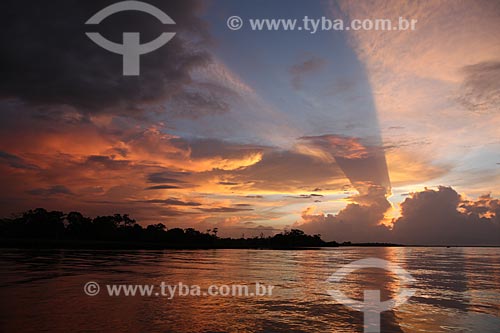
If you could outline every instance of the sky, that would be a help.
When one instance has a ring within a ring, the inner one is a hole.
[[[8,0],[1,3],[0,112],[0,216],[7,216],[38,207],[54,210],[79,211],[88,216],[128,213],[144,225],[160,222],[171,227],[219,228],[219,235],[236,237],[272,234],[296,227],[326,240],[418,244],[500,245],[500,3],[496,1],[225,1],[146,1],[168,14],[177,23],[166,27],[149,14],[132,11],[113,14],[95,28],[84,25],[91,16],[114,1],[55,0],[48,3]],[[304,17],[338,19],[418,19],[413,31],[257,31],[250,29],[248,19],[281,18],[300,20]],[[119,43],[124,31],[139,31],[142,41],[150,41],[166,30],[176,32],[174,39],[155,51],[140,57],[140,76],[122,76],[122,57],[97,46],[84,34],[92,29]],[[235,31],[226,27],[227,18],[235,14],[243,19],[243,28]]]

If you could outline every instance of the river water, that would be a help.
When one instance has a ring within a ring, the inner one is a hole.
[[[350,298],[361,301],[365,289],[380,289],[382,300],[392,298],[404,288],[416,289],[416,294],[405,303],[381,314],[381,332],[500,332],[500,248],[341,247],[311,250],[178,250],[152,251],[38,250],[2,249],[0,260],[0,332],[363,332],[363,313],[349,308],[333,299],[326,291],[334,288],[340,290]],[[380,268],[361,269],[348,275],[339,283],[331,283],[326,280],[340,268],[356,260],[366,258],[380,258],[400,266],[412,275],[415,281],[410,283],[401,280],[392,272]],[[260,295],[207,295],[206,291],[212,286],[246,285],[253,289],[256,283],[272,287],[272,294]],[[112,285],[149,285],[155,288],[151,295],[110,296],[108,289]],[[162,282],[169,286],[184,285],[195,291],[187,295],[159,293]],[[100,285],[98,295],[88,296],[83,288],[90,280]]]

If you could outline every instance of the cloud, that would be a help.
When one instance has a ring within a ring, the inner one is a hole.
[[[301,152],[326,161],[335,162],[342,170],[346,176],[359,191],[365,191],[365,184],[380,186],[384,187],[388,193],[391,187],[387,167],[384,149],[380,146],[366,143],[362,139],[331,134],[326,135],[301,137],[296,148]]]
[[[397,187],[409,185],[417,183],[424,183],[443,176],[449,173],[452,168],[451,162],[441,163],[433,162],[433,156],[419,154],[408,147],[403,147],[399,146],[398,148],[386,150],[387,165],[390,166],[389,170],[392,187]]]
[[[131,156],[145,160],[153,161],[164,166],[171,166],[172,169],[179,165],[179,161],[183,161],[182,168],[184,172],[195,172],[210,171],[215,169],[226,170],[235,170],[249,166],[259,162],[262,157],[262,152],[264,147],[245,144],[232,143],[227,141],[212,139],[186,139],[173,136],[163,133],[157,129],[151,129],[139,134],[126,143],[134,148]]]
[[[348,159],[362,159],[368,157],[369,153],[366,146],[361,141],[359,138],[348,137],[331,134],[326,135],[301,137],[299,140],[307,146],[303,147],[299,143],[298,148],[317,156],[327,160],[333,161],[334,157],[340,157]],[[314,147],[318,150],[313,150]]]
[[[217,183],[220,185],[231,186],[235,186],[240,184],[236,182],[221,181]]]
[[[198,209],[204,212],[215,213],[232,213],[248,211],[252,211],[254,209],[248,208],[228,207],[216,207],[212,208],[200,208]]]
[[[30,139],[23,136],[18,140],[1,140],[0,149],[9,147],[10,151],[2,156],[10,162],[21,162],[12,156],[22,156],[26,163],[40,166],[35,169],[17,169],[4,162],[0,165],[2,169],[1,178],[4,190],[0,196],[0,214],[7,214],[41,206],[53,209],[79,210],[88,215],[98,215],[107,214],[111,211],[126,211],[145,224],[161,221],[171,226],[191,226],[205,220],[216,223],[222,218],[239,217],[242,222],[261,221],[267,223],[287,213],[267,211],[275,204],[284,204],[282,196],[266,200],[255,187],[267,188],[264,192],[277,191],[284,194],[294,194],[297,189],[290,182],[286,174],[276,178],[282,167],[293,168],[294,179],[300,180],[300,174],[314,175],[325,186],[324,179],[314,171],[320,169],[328,174],[334,174],[344,182],[342,174],[329,165],[298,153],[282,151],[276,148],[208,139],[184,139],[163,133],[157,129],[126,128],[115,130],[115,123],[103,125],[93,122],[50,127],[49,122],[43,122],[38,131],[26,131]],[[62,195],[65,190],[49,187],[52,183],[71,189],[72,195]],[[293,160],[309,162],[307,166],[298,164],[291,166],[286,156],[294,156]],[[44,194],[55,195],[59,189],[57,202],[44,200]],[[267,161],[262,165],[262,160],[250,158],[253,156],[266,156]],[[273,160],[280,160],[280,168],[273,167]],[[24,130],[23,126],[16,126],[17,130]],[[273,180],[268,187],[266,179]],[[307,179],[300,184],[308,186]],[[189,214],[189,221],[185,216],[181,213]],[[170,198],[181,198],[174,201]]]
[[[384,187],[372,185],[365,187],[365,192],[346,198],[352,202],[335,214],[315,213],[315,207],[310,207],[302,212],[302,221],[296,222],[295,227],[299,228],[310,234],[321,234],[324,239],[337,241],[370,242],[376,241],[381,242],[387,242],[390,238],[390,229],[381,223],[384,218],[384,213],[390,208],[390,204],[386,198],[386,191]]]
[[[13,168],[22,169],[37,169],[39,168],[35,165],[31,164],[27,162],[23,159],[18,156],[2,151],[0,151],[0,162],[8,165]]]
[[[34,189],[27,191],[29,194],[39,196],[47,196],[60,195],[60,194],[64,195],[68,195],[73,194],[68,188],[62,185],[56,185],[46,188],[40,188]]]
[[[500,117],[498,112],[470,112],[470,110],[482,111],[498,109],[498,66],[500,50],[499,36],[494,33],[500,29],[500,3],[496,1],[410,1],[388,0],[381,6],[371,1],[358,2],[340,0],[335,2],[342,15],[347,19],[363,18],[372,19],[383,18],[397,22],[400,17],[419,20],[414,31],[350,31],[346,33],[350,43],[366,70],[384,140],[395,147],[389,152],[388,165],[395,186],[425,184],[431,185],[440,183],[457,185],[458,178],[468,188],[479,185],[459,166],[470,165],[480,174],[491,172],[491,168],[479,162],[488,159],[492,151],[498,150]],[[406,149],[400,145],[408,142],[423,143],[414,145],[403,153],[415,161],[416,165],[408,164],[415,172],[405,171],[402,164],[397,166],[393,177],[393,162],[403,162],[400,151]],[[491,188],[486,184],[481,184],[483,193]],[[402,126],[404,130],[398,131],[392,130]],[[409,174],[417,175],[411,180]],[[434,184],[426,183],[432,178]]]
[[[144,202],[150,203],[167,205],[172,206],[182,206],[195,207],[203,205],[200,202],[186,201],[179,200],[175,198],[170,198],[166,199],[154,199],[143,201]]]
[[[232,187],[233,189],[259,191],[276,191],[282,193],[294,193],[300,190],[319,187],[333,188],[338,189],[345,181],[345,177],[336,164],[328,163],[300,153],[295,151],[278,149],[269,147],[262,154],[261,160],[256,163],[241,168],[229,170],[214,169],[197,175],[198,179],[197,183],[204,183],[205,180],[217,177],[225,181],[229,180],[240,183],[240,185]],[[241,149],[245,150],[244,145]]]
[[[315,194],[302,194],[298,196],[288,196],[292,198],[303,199],[308,199],[312,198],[323,197],[323,195]]]
[[[130,161],[126,160],[116,160],[113,156],[97,155],[92,155],[87,157],[84,163],[88,165],[89,168],[104,168],[110,170],[117,170],[122,169],[130,165]]]
[[[184,182],[180,180],[172,177],[183,177],[188,176],[191,174],[189,172],[169,171],[161,171],[163,172],[158,172],[150,174],[147,177],[148,182],[153,183],[182,183]]]
[[[171,185],[158,185],[154,186],[146,187],[145,190],[155,190],[172,189],[177,189],[181,188],[179,186]]]
[[[317,57],[312,57],[308,59],[292,66],[289,70],[291,77],[291,83],[293,88],[297,90],[301,89],[303,80],[306,75],[314,73],[319,71],[326,66],[327,63],[325,59]]]
[[[464,79],[461,90],[461,95],[459,100],[464,106],[473,111],[496,111],[500,106],[500,62],[489,61],[463,67]]]
[[[429,189],[414,193],[401,204],[401,217],[395,221],[393,231],[395,239],[408,244],[437,245],[448,245],[452,244],[469,245],[483,244],[500,245],[500,201],[484,195],[477,200],[466,200],[450,187],[440,186],[437,190]]]
[[[237,216],[225,218],[215,221],[202,221],[192,226],[199,230],[205,230],[217,228],[219,232],[218,235],[222,237],[232,237],[236,238],[244,236],[245,237],[252,237],[273,235],[282,231],[282,229],[264,225],[258,223],[253,221],[247,221]]]
[[[211,116],[223,114],[229,112],[231,108],[231,101],[237,100],[239,96],[237,92],[231,88],[226,87],[220,82],[191,82],[189,86],[181,92],[173,96],[166,107],[169,115],[179,118],[189,118],[195,120],[204,116]]]
[[[110,110],[115,113],[137,114],[141,105],[168,98],[182,91],[191,81],[190,71],[211,61],[210,56],[203,50],[202,45],[210,42],[205,23],[198,16],[203,7],[202,1],[165,1],[153,0],[148,2],[164,11],[175,20],[176,25],[167,27],[149,16],[135,12],[125,12],[112,15],[96,28],[84,24],[92,15],[115,1],[97,1],[57,0],[46,3],[21,0],[8,0],[2,4],[2,19],[1,23],[3,51],[0,55],[0,69],[2,76],[0,83],[0,98],[14,98],[36,105],[69,105],[85,113],[101,113]],[[141,76],[135,77],[122,75],[122,56],[106,51],[90,41],[84,33],[93,29],[112,41],[121,41],[123,31],[140,31],[142,41],[152,40],[168,28],[178,33],[167,45],[141,57]]]
[[[450,187],[439,186],[437,190],[429,189],[419,192],[411,193],[401,205],[401,216],[393,221],[393,229],[382,224],[384,214],[390,206],[381,190],[374,188],[368,193],[355,196],[350,198],[355,203],[350,203],[336,215],[332,214],[315,213],[315,209],[311,207],[305,210],[302,215],[302,221],[295,223],[297,227],[309,233],[320,233],[324,238],[329,240],[363,242],[392,242],[411,245],[500,245],[500,200],[487,195],[480,196],[477,200],[466,200]]]

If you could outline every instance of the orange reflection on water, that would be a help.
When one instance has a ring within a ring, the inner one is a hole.
[[[382,332],[496,332],[500,324],[498,300],[499,292],[500,254],[498,249],[474,248],[380,248],[345,247],[327,249],[294,251],[240,250],[164,251],[52,251],[2,250],[0,277],[0,296],[2,300],[0,315],[0,331],[5,332],[31,330],[65,332],[69,331],[144,332],[154,331],[171,332],[363,332],[363,314],[338,303],[328,295],[327,289],[338,288],[350,297],[361,300],[365,289],[381,290],[382,299],[394,298],[405,287],[417,288],[417,294],[405,304],[381,315]],[[204,290],[211,285],[226,285],[239,284],[252,286],[257,282],[274,286],[272,295],[256,297],[192,296],[157,297],[111,297],[104,293],[106,284],[138,284],[158,286],[162,282],[169,284],[197,285]],[[380,269],[362,269],[349,275],[338,285],[327,282],[328,277],[342,266],[353,261],[371,257],[384,259],[399,265],[412,274],[416,281],[412,286],[406,286],[391,272]],[[85,296],[81,287],[88,281],[95,281],[101,284],[101,293],[94,297]]]

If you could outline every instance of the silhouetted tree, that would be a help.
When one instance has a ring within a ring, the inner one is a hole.
[[[218,238],[218,227],[201,232],[192,228],[183,229],[179,228],[167,229],[163,223],[148,225],[145,229],[127,214],[117,214],[105,216],[98,216],[93,219],[84,216],[80,213],[73,211],[67,214],[59,211],[48,211],[42,208],[38,208],[23,213],[15,217],[7,219],[0,219],[0,239],[35,239],[58,240],[66,239],[70,240],[107,241],[123,242],[129,244],[138,244],[142,242],[159,244],[163,247],[225,247],[282,248],[320,246],[328,245],[317,235],[311,236],[298,229],[293,229],[273,236],[266,237],[261,233],[260,237],[244,238],[244,233],[240,239],[224,238]]]
[[[92,221],[89,217],[84,217],[81,213],[77,212],[71,212],[66,215],[66,219],[68,224],[66,228],[67,232],[71,237],[76,238],[87,238],[93,236],[93,226]]]

